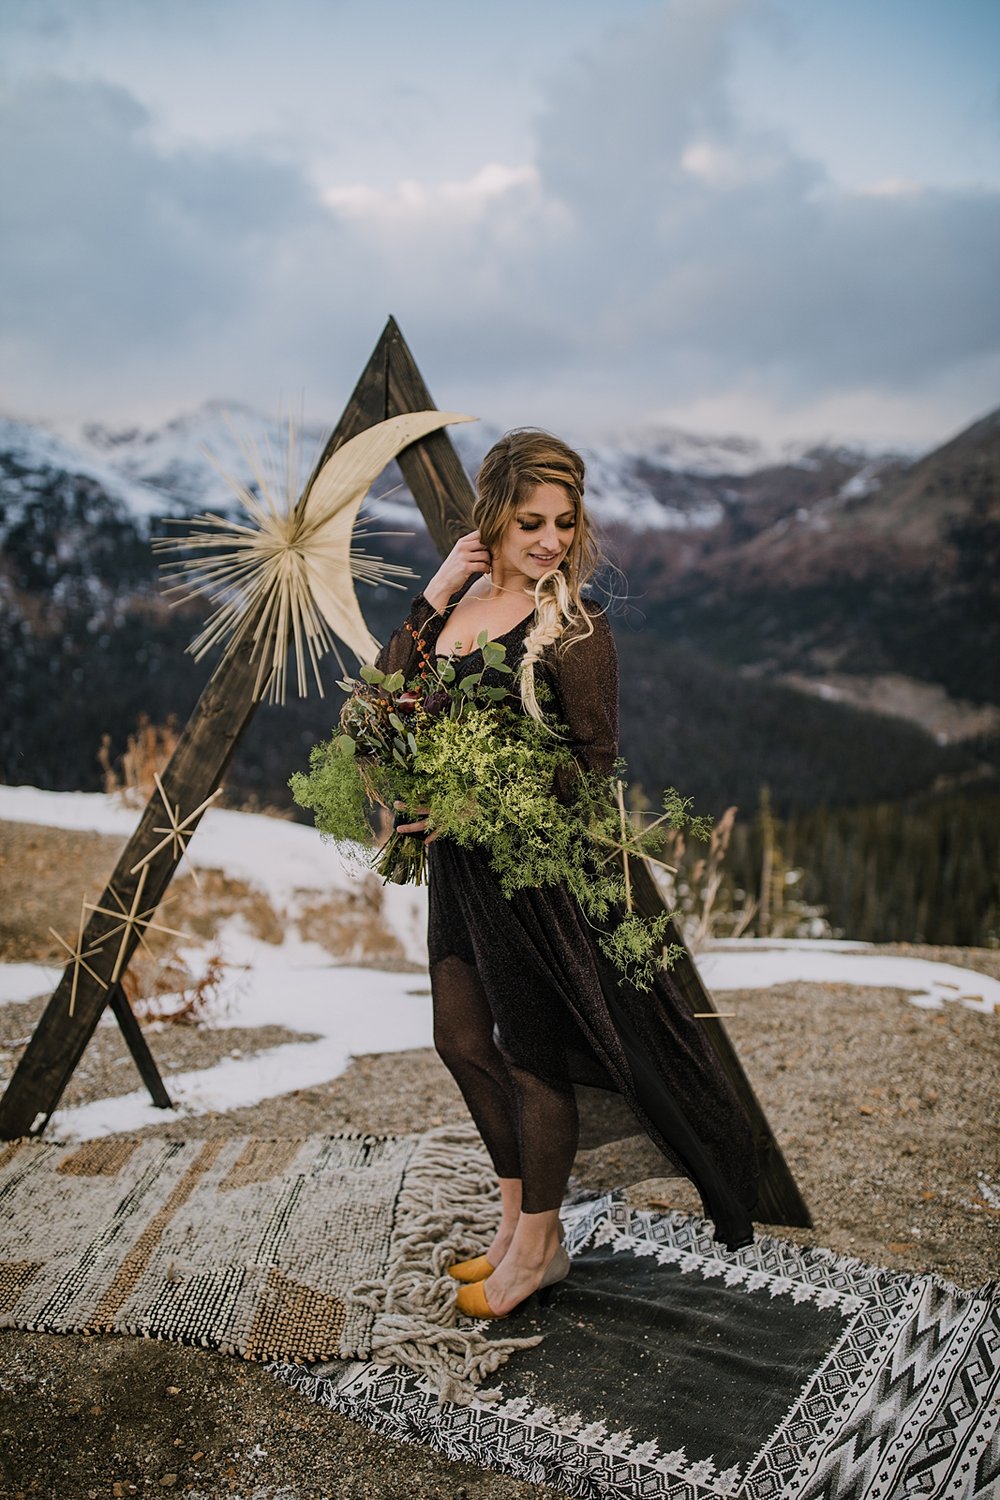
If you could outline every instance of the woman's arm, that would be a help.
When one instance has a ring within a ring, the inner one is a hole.
[[[478,531],[461,537],[424,590],[412,599],[408,618],[390,637],[377,656],[375,666],[386,674],[401,670],[406,681],[417,674],[419,667],[415,638],[426,635],[429,646],[436,641],[453,600],[461,598],[489,565],[489,553],[480,545]]]
[[[387,674],[401,671],[406,682],[419,672],[419,660],[417,650],[417,640],[436,618],[438,612],[421,592],[412,599],[410,610],[405,621],[395,629],[378,654],[374,664],[377,669]]]

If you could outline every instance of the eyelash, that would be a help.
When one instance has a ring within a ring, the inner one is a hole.
[[[518,524],[523,531],[534,531],[539,529],[540,523],[528,523],[523,521]],[[571,521],[566,523],[562,522],[556,522],[560,529],[569,531],[575,529],[575,523]]]

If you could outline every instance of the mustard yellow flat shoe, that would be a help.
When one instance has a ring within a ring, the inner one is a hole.
[[[480,1256],[460,1262],[454,1264],[448,1268],[448,1274],[460,1283],[467,1284],[477,1283],[486,1279],[493,1274],[495,1268],[485,1255]]]
[[[456,1298],[457,1309],[464,1316],[476,1319],[493,1319],[508,1315],[495,1313],[490,1307],[481,1280],[460,1286]]]
[[[456,1298],[456,1308],[462,1315],[477,1319],[497,1319],[507,1317],[511,1313],[497,1313],[490,1307],[482,1280],[473,1283],[460,1286]],[[571,1265],[570,1259],[564,1247],[560,1245],[546,1269],[541,1282],[533,1295],[538,1295],[541,1301],[547,1301],[555,1286],[568,1276]],[[512,1312],[529,1300],[530,1296],[515,1306]]]

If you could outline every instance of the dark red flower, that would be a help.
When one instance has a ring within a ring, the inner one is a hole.
[[[450,694],[446,691],[440,689],[429,694],[424,703],[424,712],[431,717],[435,717],[447,710],[451,700]]]

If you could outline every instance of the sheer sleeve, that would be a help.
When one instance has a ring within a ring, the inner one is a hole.
[[[405,682],[417,674],[419,667],[415,638],[406,627],[410,626],[419,635],[428,632],[427,639],[432,639],[441,626],[444,617],[434,610],[421,592],[413,598],[407,619],[393,631],[389,639],[380,650],[374,664],[379,671],[389,674],[402,670]]]
[[[617,651],[611,627],[604,612],[587,606],[594,627],[592,635],[575,641],[562,652],[556,651],[552,663],[552,673],[564,721],[569,731],[568,746],[583,769],[609,775],[619,751],[619,673]],[[571,770],[559,776],[559,792],[564,799],[570,795],[574,774]]]

